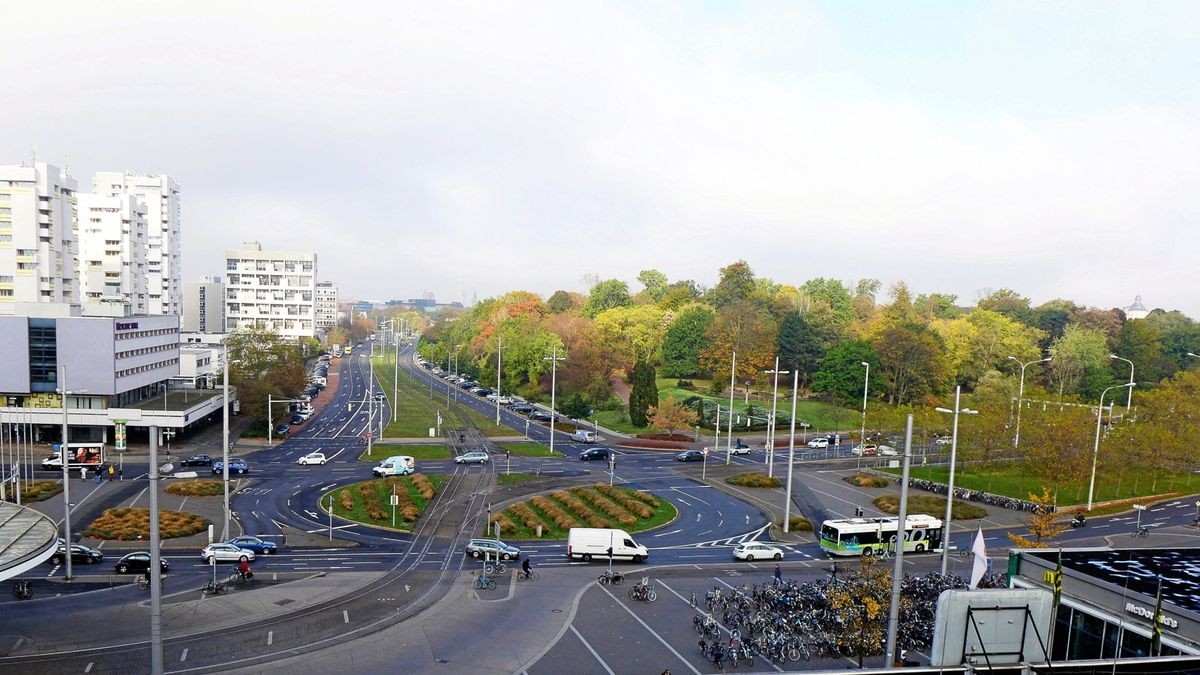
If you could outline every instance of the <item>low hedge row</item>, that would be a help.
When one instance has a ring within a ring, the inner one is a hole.
[[[579,526],[578,522],[566,513],[553,502],[545,497],[540,495],[531,498],[530,502],[549,517],[555,525],[557,527],[564,530]]]
[[[362,496],[364,505],[364,509],[368,517],[373,520],[385,520],[388,516],[384,510],[382,501],[373,483],[371,482],[359,483],[359,490]]]
[[[616,489],[606,484],[600,483],[595,486],[595,489],[614,500],[631,513],[641,518],[648,518],[652,516],[654,512],[654,508],[644,502],[639,500],[627,493]]]
[[[428,477],[422,474],[416,474],[411,477],[412,483],[422,497],[427,501],[434,497],[435,489]]]
[[[602,494],[594,488],[578,487],[571,491],[577,494],[610,517],[615,519],[624,526],[631,526],[637,522],[637,518],[622,507]]]
[[[505,511],[518,519],[528,529],[536,532],[537,527],[542,524],[541,520],[531,508],[526,503],[515,503]]]
[[[615,444],[619,447],[644,448],[647,449],[675,449],[680,450],[690,448],[690,443],[649,439],[636,438],[624,440]]]
[[[587,523],[589,527],[598,528],[607,528],[612,526],[610,522],[602,517],[596,514],[576,497],[564,490],[559,490],[552,494],[553,498],[568,508],[572,514]]]
[[[491,516],[490,523],[499,523],[501,533],[505,534],[513,532],[518,528],[515,523],[503,513],[496,513]]]

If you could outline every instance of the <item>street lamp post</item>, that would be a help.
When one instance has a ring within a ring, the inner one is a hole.
[[[497,339],[497,379],[495,408],[496,418],[496,425],[499,426],[501,422],[500,411],[501,379],[502,357],[502,339],[498,334]]]
[[[64,538],[66,549],[64,557],[66,564],[65,579],[73,579],[71,547],[72,543],[71,532],[71,506],[69,494],[69,462],[68,439],[69,435],[67,402],[68,392],[66,385],[66,366],[60,366],[61,375],[59,383],[62,396],[62,438],[59,455],[63,470],[64,528]]]
[[[390,403],[391,409],[391,421],[395,423],[398,419],[398,375],[399,353],[400,341],[399,336],[394,336],[394,367],[393,390],[393,397]]]
[[[1017,404],[1016,422],[1016,426],[1014,438],[1014,448],[1018,448],[1019,440],[1021,417],[1021,411],[1023,396],[1023,387],[1025,371],[1027,366],[1038,363],[1045,363],[1050,361],[1052,357],[1047,358],[1024,363],[1012,355],[1006,357],[1020,364],[1020,380]]]
[[[229,451],[230,447],[229,434],[229,419],[230,413],[229,390],[229,352],[227,340],[223,344],[223,411],[222,430],[223,450],[222,454],[223,464],[223,518],[222,541],[227,541],[229,537],[230,518],[229,471]],[[268,419],[268,428],[272,425],[273,421]]]
[[[736,350],[732,351],[730,389],[730,397],[728,413],[727,430],[727,463],[732,447],[732,427],[734,415],[734,399],[736,364]]]
[[[939,407],[935,408],[937,412],[953,414],[953,423],[950,458],[946,509],[942,535],[942,548],[941,573],[944,577],[947,573],[950,538],[950,527],[952,515],[952,505],[954,493],[954,482],[959,414],[975,414],[979,411],[960,407],[961,395],[961,386],[956,386],[955,399],[955,409],[951,410]]]
[[[791,414],[789,440],[789,449],[787,467],[787,477],[786,486],[785,509],[783,528],[784,533],[788,533],[790,529],[790,507],[791,501],[794,455],[795,447],[794,436],[796,421],[797,393],[798,389],[798,367],[793,373],[793,390]]]
[[[1110,354],[1110,358],[1123,361],[1130,364],[1131,369],[1129,381],[1127,397],[1126,412],[1128,413],[1131,407],[1131,400],[1134,383],[1134,365],[1131,360],[1118,356],[1115,354]]]
[[[559,360],[565,360],[565,357],[561,357],[557,356],[557,343],[552,346],[552,355],[549,357],[542,357],[546,360],[550,360],[552,364],[551,408],[550,415],[550,438],[549,447],[551,456],[553,456],[554,450],[555,432],[556,410],[555,398],[556,394],[556,365]]]
[[[772,375],[773,379],[772,409],[769,420],[767,447],[765,453],[768,466],[768,475],[773,477],[773,457],[776,422],[778,383],[778,374],[789,374],[789,371],[783,370],[779,370],[779,359],[777,355],[775,359],[775,368],[764,371],[766,373]]]
[[[860,440],[860,450],[857,461],[857,468],[861,469],[861,463],[862,457],[865,452],[865,426],[867,403],[869,387],[869,372],[870,366],[869,362],[861,361],[860,364],[865,367],[864,387],[861,421]]]
[[[1125,384],[1111,386],[1103,390],[1100,399],[1097,411],[1097,418],[1093,454],[1093,459],[1089,489],[1087,507],[1087,511],[1091,511],[1093,507],[1093,498],[1098,456],[1098,448],[1104,397],[1107,392],[1111,390],[1126,387],[1132,388],[1135,384],[1133,381]]]

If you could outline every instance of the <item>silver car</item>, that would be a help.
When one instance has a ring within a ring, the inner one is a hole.
[[[214,562],[240,562],[243,558],[252,562],[255,558],[255,554],[252,550],[240,548],[231,544],[223,543],[214,543],[205,547],[201,552],[202,559],[207,563],[211,564]]]
[[[486,464],[490,459],[487,452],[477,450],[464,453],[455,457],[455,463],[460,464],[470,464],[474,463],[481,464]]]

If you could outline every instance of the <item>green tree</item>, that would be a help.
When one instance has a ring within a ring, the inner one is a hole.
[[[729,375],[725,370],[730,367],[732,352],[737,352],[737,379],[742,382],[755,380],[765,369],[773,366],[778,329],[773,317],[766,310],[757,307],[749,301],[742,301],[728,305],[719,312],[708,332],[708,346],[701,353],[700,367],[721,382],[728,381]]]
[[[642,270],[638,275],[637,279],[645,288],[639,295],[645,302],[656,303],[661,300],[666,291],[668,279],[666,275],[659,271],[654,269]]]
[[[829,311],[829,320],[840,334],[846,328],[855,317],[854,302],[849,290],[843,283],[835,279],[815,278],[807,281],[800,286],[800,291],[809,298],[826,306]],[[878,289],[878,284],[869,284],[862,291],[869,292],[873,303],[874,296]]]
[[[957,295],[951,294],[932,293],[918,295],[914,303],[914,308],[923,321],[927,323],[931,322],[935,319],[949,320],[959,316],[960,312],[956,306]]]
[[[268,397],[283,398],[295,398],[301,391],[304,385],[305,369],[301,351],[297,343],[282,337],[274,331],[262,328],[248,328],[231,332],[227,337],[230,362],[230,382],[237,390],[242,414],[252,419],[258,420],[266,418]],[[276,413],[286,410],[281,406],[272,410]]]
[[[612,368],[628,368],[639,359],[656,360],[666,330],[663,309],[653,305],[639,305],[628,307],[616,307],[606,310],[594,318],[596,346]]]
[[[1031,308],[1029,299],[1021,296],[1016,292],[1010,289],[1000,289],[989,294],[978,301],[977,306],[981,309],[993,311],[1003,315],[1013,320],[1032,325],[1033,321],[1033,312]]]
[[[639,359],[635,364],[632,371],[629,404],[630,422],[636,427],[645,427],[649,424],[648,411],[651,407],[658,405],[658,393],[654,368],[644,359]]]
[[[942,344],[934,332],[922,326],[910,324],[900,324],[886,329],[878,336],[873,345],[879,362],[878,378],[884,382],[888,402],[892,404],[911,402],[943,388],[944,376],[944,361]]]
[[[707,333],[715,318],[715,314],[711,308],[705,305],[695,304],[684,308],[667,329],[662,344],[662,358],[661,369],[664,376],[683,377],[696,375],[701,372],[700,355],[707,345]]]
[[[819,369],[813,377],[813,390],[826,392],[835,396],[845,403],[860,402],[862,398],[864,382],[866,374],[862,362],[869,363],[873,373],[878,369],[878,360],[870,342],[854,340],[840,343],[826,352]],[[879,378],[870,379],[870,397],[876,396],[884,390]]]
[[[665,310],[674,310],[694,302],[700,298],[701,293],[695,282],[691,280],[681,280],[670,284],[666,287],[658,305]]]
[[[1023,519],[1032,538],[1012,533],[1006,534],[1016,546],[1022,548],[1047,548],[1052,540],[1067,529],[1068,525],[1059,521],[1058,516],[1052,507],[1056,504],[1056,498],[1047,487],[1043,487],[1041,495],[1034,493],[1029,493],[1029,501],[1039,506]]]
[[[696,412],[685,405],[676,401],[672,396],[668,396],[658,405],[648,407],[648,412],[651,427],[664,430],[673,435],[676,430],[690,430],[697,424],[698,416]]]
[[[1118,340],[1117,355],[1131,360],[1134,364],[1134,374],[1139,387],[1150,388],[1174,369],[1169,360],[1165,358],[1157,327],[1152,323],[1144,319],[1132,319],[1125,322]],[[1129,364],[1112,358],[1113,363],[1114,377],[1117,381],[1129,381]]]
[[[1062,336],[1051,345],[1050,352],[1052,360],[1048,365],[1048,381],[1051,388],[1061,397],[1075,392],[1083,382],[1085,374],[1090,370],[1107,369],[1109,360],[1106,337],[1098,330],[1083,328],[1071,323],[1066,327]]]
[[[604,311],[617,307],[626,307],[632,305],[632,299],[627,283],[616,279],[609,279],[600,282],[592,287],[582,309],[583,316],[594,317]]]
[[[586,419],[590,414],[593,406],[586,396],[579,392],[575,392],[559,403],[559,412],[571,419]]]
[[[571,294],[564,290],[558,290],[552,294],[545,304],[548,311],[553,314],[563,314],[568,312],[576,305],[572,298]]]
[[[782,369],[798,371],[800,386],[806,386],[810,383],[812,376],[818,369],[825,351],[823,342],[817,332],[800,313],[791,313],[784,318],[779,329],[777,349]]]

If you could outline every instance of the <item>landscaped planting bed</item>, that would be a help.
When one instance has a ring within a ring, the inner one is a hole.
[[[939,518],[944,517],[946,505],[946,501],[944,497],[910,493],[908,497],[908,505],[907,514],[927,514]],[[968,520],[981,518],[987,516],[987,511],[983,507],[957,499],[953,502],[952,511],[952,520]],[[898,514],[900,500],[898,494],[891,494],[878,497],[872,502],[882,512],[894,515]]]
[[[170,483],[163,491],[169,494],[180,496],[215,496],[223,494],[223,480],[196,480]]]
[[[872,488],[881,488],[888,487],[891,481],[881,476],[859,473],[844,478],[844,480],[852,485],[859,487]]]
[[[44,500],[49,498],[62,492],[62,485],[61,481],[48,480],[37,480],[30,482],[26,482],[22,481],[20,486],[22,503],[30,503]],[[10,489],[8,493],[8,501],[15,501],[15,496]]]
[[[778,478],[759,472],[748,472],[726,478],[726,482],[737,486],[757,488],[775,488],[780,487],[782,483]]]
[[[418,473],[410,476],[384,478],[365,481],[335,489],[322,497],[320,505],[328,511],[331,494],[333,498],[333,512],[335,516],[361,523],[389,527],[393,527],[393,515],[390,499],[394,491],[398,500],[395,512],[394,526],[398,529],[408,529],[419,519],[427,505],[435,496],[444,479],[440,474],[427,475]]]
[[[619,528],[631,532],[644,531],[672,521],[676,515],[676,509],[668,502],[648,493],[604,484],[597,484],[556,491],[548,495],[538,495],[510,506],[502,512],[493,514],[491,522],[500,524],[502,535],[512,539],[536,539],[538,525],[542,525],[542,539],[564,539],[571,527]]]
[[[142,508],[112,508],[106,510],[85,529],[84,535],[95,539],[124,541],[149,540],[150,510]],[[159,535],[164,539],[184,537],[202,532],[208,527],[208,521],[200,515],[178,511],[159,509]]]

